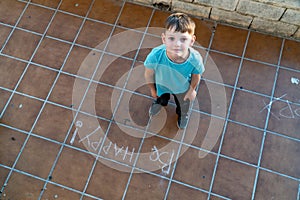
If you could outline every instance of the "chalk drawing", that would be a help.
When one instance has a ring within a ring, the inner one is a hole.
[[[292,77],[291,78],[291,83],[294,84],[298,85],[300,82],[300,80],[298,78]]]
[[[291,105],[293,103],[288,100],[283,100],[282,98],[286,96],[288,94],[285,94],[278,98],[273,98],[275,99],[269,102],[271,103],[267,104],[263,99],[263,102],[265,105],[260,112],[261,112],[266,109],[268,110],[268,113],[275,117],[278,120],[280,120],[279,116],[283,118],[290,119],[295,119],[300,118],[300,108],[298,105],[296,109],[293,109]],[[271,112],[271,107],[274,102],[279,101],[277,100],[281,100],[284,104],[285,102],[285,107],[281,108],[278,112],[278,116],[273,112]]]
[[[161,166],[160,166],[162,170],[163,173],[168,174],[170,173],[171,165],[174,155],[174,151],[173,149],[171,154],[168,152],[162,152],[160,153],[155,145],[154,147],[153,145],[152,151],[153,151],[150,155],[149,157],[151,161],[157,162],[157,161],[159,162]],[[170,154],[170,159],[167,160],[167,162],[162,161],[161,158],[163,155],[167,155],[168,157]]]
[[[78,129],[82,127],[83,125],[82,121],[77,121],[75,125],[76,127],[76,128],[72,137],[70,141],[71,146],[73,144],[78,131]]]

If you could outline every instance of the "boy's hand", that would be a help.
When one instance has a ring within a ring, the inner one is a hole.
[[[197,93],[194,89],[190,88],[186,94],[184,98],[184,101],[188,100],[193,101],[196,97]]]
[[[157,93],[155,89],[151,89],[151,96],[154,98],[158,98]]]

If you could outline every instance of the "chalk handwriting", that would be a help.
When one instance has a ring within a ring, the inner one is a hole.
[[[152,151],[153,151],[150,155],[149,157],[151,161],[157,162],[157,161],[159,162],[161,166],[160,166],[161,168],[163,173],[168,174],[170,173],[171,165],[174,155],[174,151],[173,149],[172,153],[166,152],[162,152],[160,153],[155,145],[154,147],[153,145]],[[168,156],[170,155],[170,157],[166,162],[162,161],[161,157],[165,155]]]
[[[71,146],[73,144],[78,131],[78,129],[82,127],[83,125],[82,121],[77,121],[75,125],[76,127],[76,128],[72,137],[70,141]]]

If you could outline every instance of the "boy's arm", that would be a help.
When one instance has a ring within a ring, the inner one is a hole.
[[[184,100],[190,99],[188,100],[193,101],[195,98],[197,94],[196,92],[196,88],[198,85],[200,81],[201,77],[201,75],[199,74],[192,74],[190,86],[190,88],[186,94],[184,98]]]
[[[154,81],[154,70],[147,68],[145,68],[145,72],[144,74],[146,82],[147,83],[149,88],[150,88],[151,96],[155,98],[157,98],[158,97],[156,91],[154,83],[155,79]]]

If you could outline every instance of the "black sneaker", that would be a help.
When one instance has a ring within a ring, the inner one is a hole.
[[[158,114],[160,111],[162,106],[161,105],[157,103],[153,103],[149,110],[149,114],[150,116],[154,116]]]
[[[185,116],[178,117],[178,121],[177,124],[178,128],[183,129],[185,129],[187,127],[188,123],[188,116],[187,115],[183,115]]]

